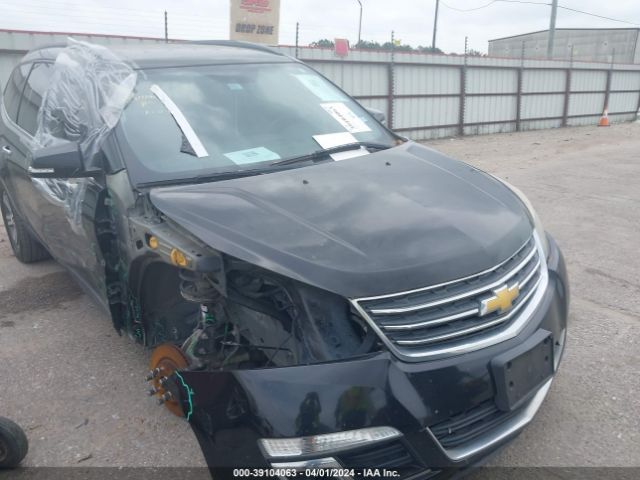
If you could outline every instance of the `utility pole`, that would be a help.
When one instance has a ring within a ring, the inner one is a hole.
[[[555,33],[557,13],[558,4],[558,0],[552,0],[551,8],[552,7],[550,23],[548,42],[547,51],[547,59],[552,59],[553,57],[555,38]]]
[[[168,15],[166,9],[164,12],[164,27],[165,39],[165,43],[168,43]]]
[[[434,23],[433,32],[432,49],[435,50],[436,48],[437,25],[438,21],[439,6],[440,0],[436,0],[435,12]]]
[[[299,26],[300,26],[299,22],[296,22],[296,28],[295,47],[295,58],[299,58]]]
[[[358,47],[361,41],[362,22],[363,10],[363,6],[361,0],[357,0],[359,4],[360,8],[359,22],[358,39]]]

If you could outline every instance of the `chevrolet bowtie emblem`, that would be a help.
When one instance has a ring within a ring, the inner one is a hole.
[[[518,282],[510,286],[505,285],[492,291],[493,296],[480,301],[480,316],[484,316],[489,314],[498,310],[502,313],[509,311],[512,307],[514,300],[518,297],[520,292]]]

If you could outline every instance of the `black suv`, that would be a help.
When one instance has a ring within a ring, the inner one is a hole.
[[[322,76],[299,61],[259,46],[228,42],[106,49],[73,41],[70,45],[33,50],[16,66],[5,90],[0,123],[2,214],[16,258],[27,263],[51,256],[66,267],[109,314],[115,327],[153,351],[147,381],[156,400],[190,422],[211,467],[278,467],[280,476],[303,468],[340,467],[344,476],[354,475],[353,468],[386,467],[406,475],[434,473],[474,464],[518,434],[532,420],[548,392],[564,348],[569,300],[568,280],[561,253],[522,194],[499,179],[390,132],[379,119]]]

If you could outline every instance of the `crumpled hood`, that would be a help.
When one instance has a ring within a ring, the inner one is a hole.
[[[424,287],[471,275],[496,265],[516,252],[530,237],[532,229],[525,207],[509,189],[487,174],[416,143],[409,142],[401,146],[361,157],[262,175],[196,185],[156,188],[150,191],[151,202],[167,216],[214,249],[289,277],[350,298],[378,295]]]

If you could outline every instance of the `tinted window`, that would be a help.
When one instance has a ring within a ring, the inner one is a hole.
[[[28,78],[23,94],[23,98],[20,107],[18,115],[18,125],[31,134],[34,135],[37,128],[37,116],[39,108],[42,102],[42,98],[50,80],[51,72],[51,64],[45,63],[35,63]]]
[[[4,95],[4,106],[10,118],[15,122],[17,118],[17,113],[22,89],[26,75],[29,72],[30,64],[28,65],[24,65],[15,68],[5,88]]]

